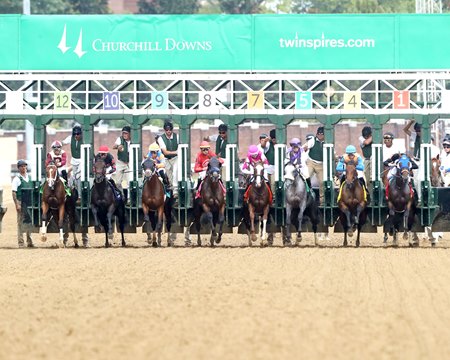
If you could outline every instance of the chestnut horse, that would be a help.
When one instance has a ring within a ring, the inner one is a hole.
[[[141,164],[144,171],[144,181],[142,191],[142,206],[144,217],[144,225],[146,230],[148,243],[155,247],[161,246],[161,236],[163,224],[163,219],[165,211],[166,205],[165,203],[170,201],[170,197],[166,199],[164,187],[158,176],[155,162],[150,157]],[[170,230],[171,215],[165,217],[169,235]],[[168,247],[173,244],[168,236]],[[153,231],[153,239],[149,227],[150,223]],[[157,239],[156,236],[155,230],[157,233]]]
[[[63,228],[65,212],[65,208],[66,194],[64,184],[58,174],[57,166],[53,163],[49,163],[46,168],[46,180],[43,186],[41,207],[42,211],[41,241],[47,241],[47,230],[48,224],[54,217],[59,229],[59,246],[64,247],[64,232]],[[48,219],[49,212],[52,216]]]
[[[264,178],[264,164],[261,162],[256,162],[253,167],[254,172],[252,176],[252,179],[244,197],[244,220],[247,227],[249,239],[249,247],[257,238],[255,231],[255,220],[256,216],[260,217],[262,221],[261,228],[261,246],[266,246],[267,228],[267,224],[270,207],[272,200],[272,195],[269,187]]]
[[[364,189],[358,178],[355,162],[350,162],[346,164],[345,175],[345,179],[341,185],[339,195],[337,200],[337,204],[340,211],[340,220],[344,230],[344,246],[348,246],[347,235],[351,237],[355,229],[357,230],[356,247],[360,247],[360,231],[366,220],[367,216],[366,210],[367,202],[367,196],[364,192]]]

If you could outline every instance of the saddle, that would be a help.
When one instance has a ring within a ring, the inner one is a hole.
[[[203,181],[201,181],[195,194],[195,199],[197,199],[201,198],[201,191],[203,183]],[[220,178],[219,183],[220,184],[224,197],[226,194],[226,189],[221,179]]]
[[[394,179],[394,178],[391,178],[387,183],[385,190],[385,197],[387,201],[388,199],[390,183],[395,180]],[[410,190],[410,198],[414,198],[414,194],[415,192],[413,187],[411,183],[412,182],[408,182],[408,183]]]
[[[344,179],[341,184],[339,188],[339,192],[337,197],[337,201],[340,201],[342,193],[342,191],[343,187],[346,182]],[[364,201],[367,202],[368,200],[368,195],[367,190],[365,185],[364,185],[360,182],[363,190],[364,197]],[[359,180],[358,178],[358,181],[361,181]]]
[[[269,192],[269,204],[271,205],[273,201],[273,194],[271,189],[268,183],[266,181],[265,184]],[[243,202],[248,202],[249,198],[249,193],[252,186],[252,184],[250,184],[247,188],[247,189],[244,194],[243,200],[245,201]]]

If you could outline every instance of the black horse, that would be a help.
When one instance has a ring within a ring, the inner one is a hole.
[[[95,227],[98,228],[100,224],[103,226],[105,233],[105,248],[110,246],[108,239],[113,239],[112,217],[115,215],[118,221],[121,234],[122,246],[126,246],[124,237],[125,217],[125,206],[123,198],[116,199],[112,186],[106,177],[106,166],[104,161],[100,159],[95,161],[94,168],[94,183],[91,190],[91,208],[94,219]]]
[[[394,175],[387,185],[388,186],[387,195],[387,203],[389,211],[384,227],[384,244],[386,245],[388,237],[388,233],[391,233],[393,237],[393,245],[398,246],[397,237],[397,233],[403,228],[404,233],[403,238],[406,239],[410,238],[410,245],[414,246],[418,245],[417,236],[418,235],[409,233],[411,230],[414,223],[417,203],[411,187],[409,179],[410,170],[406,163],[400,163]]]
[[[221,163],[217,157],[212,157],[208,164],[207,173],[205,178],[202,182],[199,189],[199,195],[194,201],[194,205],[193,209],[194,215],[194,222],[198,237],[197,242],[198,246],[201,246],[200,231],[202,221],[209,226],[211,232],[210,243],[213,246],[221,242],[225,210],[225,202],[224,187],[220,180],[220,171]],[[218,225],[218,231],[215,229]]]

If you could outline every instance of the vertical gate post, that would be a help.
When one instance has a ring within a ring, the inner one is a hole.
[[[80,219],[80,226],[85,227],[89,226],[90,218],[90,180],[90,172],[92,155],[91,154],[91,144],[85,144],[87,143],[81,145],[81,191],[80,198],[81,202]]]
[[[286,144],[276,144],[275,147],[275,202],[274,206],[275,210],[275,221],[278,226],[285,226],[285,199],[284,176],[284,162],[286,151]]]
[[[129,190],[130,208],[128,214],[128,222],[129,228],[127,232],[135,232],[137,227],[139,223],[139,208],[141,195],[139,189],[140,189],[138,180],[140,176],[140,158],[141,148],[139,143],[131,143],[129,151],[130,156],[129,163],[129,170],[131,173],[131,180],[129,184]]]
[[[228,225],[231,227],[237,226],[239,222],[239,218],[240,210],[238,202],[239,200],[239,186],[236,174],[237,148],[237,144],[226,144],[226,160],[225,173],[226,197],[227,219]]]

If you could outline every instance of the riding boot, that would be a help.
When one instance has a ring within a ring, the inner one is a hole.
[[[68,179],[67,172],[66,170],[62,170],[61,173],[62,178],[67,182],[65,183],[68,183]]]
[[[166,173],[161,173],[161,178],[162,176],[163,183],[166,189],[166,190],[170,190],[171,189],[171,185],[168,178]]]
[[[114,180],[112,178],[108,180],[109,182],[112,186],[114,193],[116,199],[120,199],[122,196],[122,194],[119,189],[118,189],[116,184]]]
[[[123,188],[124,203],[127,204],[128,202],[128,190],[126,187],[124,190]]]

